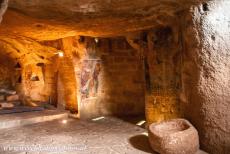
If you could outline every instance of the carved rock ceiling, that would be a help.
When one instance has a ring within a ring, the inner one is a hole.
[[[36,49],[41,51],[41,48],[47,48],[38,43],[41,41],[50,40],[54,40],[70,36],[82,35],[100,37],[108,37],[120,35],[124,35],[131,32],[138,31],[155,27],[155,26],[167,24],[170,20],[174,20],[175,16],[181,11],[187,9],[193,5],[200,5],[204,0],[9,0],[8,9],[3,17],[3,20],[0,26],[0,49],[3,49],[9,52],[18,58],[18,56],[34,54],[39,60],[39,53],[35,51]],[[49,49],[44,49],[42,55],[46,54],[46,50],[53,51]],[[49,52],[47,52],[47,57],[49,57]],[[34,46],[32,51],[31,46]]]

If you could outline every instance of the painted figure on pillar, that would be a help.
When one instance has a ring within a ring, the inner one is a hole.
[[[92,60],[88,59],[90,60],[84,60],[82,65],[81,78],[81,98],[82,100],[86,98],[96,97],[97,95],[99,84],[98,78],[101,70],[101,65],[100,60]]]

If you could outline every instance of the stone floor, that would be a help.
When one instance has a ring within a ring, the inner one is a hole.
[[[27,112],[17,113],[0,115],[0,129],[2,129],[16,127],[32,124],[37,123],[49,121],[56,120],[54,119],[67,118],[68,116],[68,112],[64,111],[52,110],[42,110],[44,111],[39,111]]]
[[[102,117],[97,119],[86,121],[79,120],[70,118],[65,121],[63,119],[29,125],[16,128],[6,129],[2,129],[0,132],[0,154],[46,154],[50,153],[65,154],[131,154],[154,153],[149,146],[146,130],[132,123],[125,121],[121,119],[110,117]]]

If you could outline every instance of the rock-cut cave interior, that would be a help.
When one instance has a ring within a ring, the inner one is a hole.
[[[140,154],[144,153],[163,154],[230,154],[230,0],[0,0],[0,154],[48,154],[52,153],[71,154]]]

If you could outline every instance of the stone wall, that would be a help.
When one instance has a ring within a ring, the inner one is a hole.
[[[146,40],[146,49],[144,50],[146,58],[145,61],[146,92],[146,107],[145,105],[146,113],[146,119],[149,124],[160,121],[174,118],[183,117],[183,112],[181,106],[181,102],[179,97],[181,92],[181,71],[182,59],[181,50],[180,32],[180,27],[175,27],[174,25],[177,21],[176,19],[173,24],[159,26],[158,28],[148,31],[146,34],[148,38]]]
[[[20,77],[21,81],[22,82],[18,82],[18,77],[15,79],[17,79],[16,88],[18,94],[20,94],[20,97],[22,101],[25,105],[40,105],[44,106],[44,103],[49,103],[55,106],[59,105],[58,104],[58,89],[57,85],[58,81],[58,69],[63,70],[63,66],[59,68],[61,62],[66,63],[55,53],[54,52],[46,63],[40,62],[35,63],[34,60],[31,64],[23,63],[22,64],[20,69],[16,71]],[[58,50],[62,49],[62,41],[60,40],[53,40],[55,41],[50,41],[40,42],[41,45],[44,45],[44,47],[51,48]],[[59,102],[66,102],[64,98]],[[64,66],[66,65],[61,65]]]
[[[56,63],[52,64],[48,64],[44,65],[44,88],[42,92],[42,93],[45,97],[45,101],[50,103],[51,104],[55,106],[57,106],[58,101],[57,94],[57,87],[58,89],[57,85],[58,75],[54,65],[58,64]],[[56,61],[55,59],[54,61]]]
[[[56,89],[55,74],[53,65],[49,64],[44,65],[46,64],[40,63],[42,64],[37,63],[39,64],[32,64],[21,67],[21,71],[17,71],[19,74],[21,82],[20,80],[19,82],[19,77],[17,77],[16,90],[18,94],[19,94],[22,101],[25,105],[42,105],[42,103],[50,103],[54,105],[56,105],[57,100],[56,99]]]
[[[24,93],[25,97],[29,97],[31,100],[36,101],[43,101],[46,99],[40,95],[43,95],[41,94],[44,88],[45,82],[44,84],[44,79],[43,68],[39,66],[35,65],[28,65],[24,67],[23,66],[22,75],[22,83],[24,91]]]
[[[63,106],[62,108],[69,110],[70,110],[73,112],[77,111],[78,106],[77,95],[76,80],[73,63],[71,58],[66,56],[62,58],[58,69],[58,105],[62,105],[59,107]]]
[[[12,57],[11,56],[10,52],[9,54],[4,54],[5,51],[1,51],[0,56],[0,89],[2,88],[7,89],[16,90],[17,92],[20,96],[21,101],[26,105],[35,105],[39,102],[50,102],[50,101],[54,102],[56,101],[54,95],[56,95],[55,88],[56,83],[54,83],[54,68],[52,64],[50,63],[45,65],[44,63],[32,63],[30,64],[18,62],[21,60]]]
[[[94,70],[89,69],[92,72],[98,71],[98,76],[92,87],[89,87],[89,91],[93,91],[87,97],[82,90],[81,101],[80,117],[84,118],[100,116],[101,115],[137,115],[144,114],[144,84],[143,65],[141,61],[139,56],[135,55],[136,51],[127,43],[125,38],[121,38],[117,38],[105,39],[99,39],[99,41],[96,45],[96,51],[97,49],[96,57],[88,57],[83,60],[89,65],[96,67]],[[94,89],[97,88],[97,91]]]
[[[137,115],[144,114],[144,94],[145,92],[143,68],[143,62],[132,47],[127,43],[125,37],[111,38],[99,38],[97,39],[89,37],[78,36],[74,37],[69,37],[54,41],[46,41],[44,44],[55,48],[64,52],[64,57],[54,56],[51,64],[47,64],[44,66],[45,76],[44,93],[50,94],[55,103],[55,98],[57,98],[56,104],[59,108],[71,110],[72,112],[78,111],[80,118],[90,118],[102,115]]]
[[[184,29],[183,33],[184,47],[184,61],[182,78],[183,76],[183,90],[187,99],[186,110],[185,109],[186,116],[195,126],[199,132],[201,148],[210,153],[215,154],[227,154],[230,150],[230,111],[229,113],[230,105],[229,99],[230,97],[230,81],[229,77],[230,73],[230,53],[229,55],[230,47],[230,15],[229,11],[230,5],[230,0],[215,0],[209,3],[205,3],[197,7],[191,8],[190,12],[187,12],[182,22]]]
[[[6,56],[8,55],[0,54],[0,89],[12,89],[14,84],[15,84],[15,82],[14,78],[15,74],[14,69],[15,71],[14,65],[14,61],[8,57]],[[1,50],[0,52],[2,52]]]

